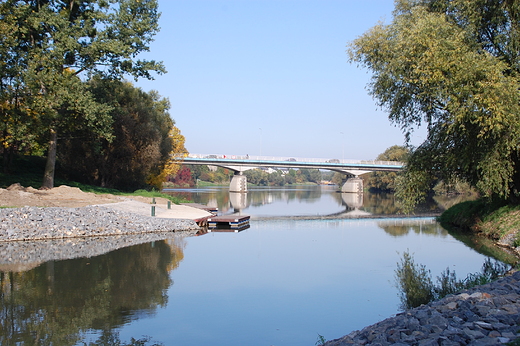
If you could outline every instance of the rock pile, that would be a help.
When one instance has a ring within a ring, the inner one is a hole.
[[[442,346],[461,345],[496,345],[508,343],[520,337],[520,271],[516,273],[489,284],[483,285],[405,312],[358,331],[355,331],[344,337],[324,343],[328,346],[361,345],[418,345],[423,346],[438,345]]]
[[[61,239],[66,238],[138,234],[158,232],[174,232],[196,230],[200,229],[193,220],[156,218],[149,216],[145,216],[101,206],[87,206],[89,207],[71,208],[50,207],[46,208],[30,207],[0,209],[0,242],[7,241]]]

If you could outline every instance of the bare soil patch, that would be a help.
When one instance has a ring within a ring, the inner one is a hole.
[[[82,191],[78,188],[64,185],[46,190],[38,190],[31,187],[24,187],[19,184],[14,184],[5,189],[0,189],[0,207],[22,207],[26,206],[45,207],[82,207],[90,205],[94,205],[121,202],[127,200],[133,200],[146,203],[151,203],[150,198],[138,196],[118,196],[110,194],[98,194]],[[166,203],[166,199],[160,198],[156,198],[158,203]]]

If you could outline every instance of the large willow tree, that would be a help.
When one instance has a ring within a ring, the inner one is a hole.
[[[90,93],[84,81],[94,74],[117,79],[129,74],[135,78],[152,78],[151,72],[164,72],[163,64],[152,61],[138,60],[139,53],[149,50],[149,44],[157,31],[159,14],[156,0],[5,0],[0,3],[0,88],[2,143],[5,147],[32,136],[46,139],[47,161],[42,187],[47,188],[53,187],[57,142],[60,135],[82,128],[88,128],[105,138],[111,138],[111,107],[98,103]]]
[[[348,50],[351,62],[357,63],[371,71],[373,75],[369,88],[379,105],[388,110],[390,121],[401,127],[408,140],[412,131],[420,126],[427,126],[428,134],[426,141],[413,152],[398,186],[398,193],[408,207],[417,203],[428,189],[432,178],[449,180],[454,178],[466,180],[487,196],[497,196],[517,201],[520,194],[520,159],[519,155],[520,135],[519,78],[520,58],[520,2],[511,0],[396,0],[393,21],[389,24],[379,24],[351,43]]]

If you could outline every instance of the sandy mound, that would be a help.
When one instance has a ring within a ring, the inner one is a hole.
[[[18,184],[14,184],[5,189],[0,189],[0,207],[21,207],[26,206],[49,207],[77,207],[100,204],[119,202],[128,198],[106,194],[98,195],[91,193],[82,192],[79,188],[66,186],[64,185],[46,190],[38,190],[31,187],[26,188]]]

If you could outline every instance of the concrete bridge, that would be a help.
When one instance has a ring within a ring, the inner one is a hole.
[[[254,156],[244,155],[219,155],[197,154],[190,154],[186,157],[182,158],[184,164],[191,164],[217,166],[229,169],[235,172],[230,184],[230,192],[247,192],[247,178],[242,173],[247,170],[261,167],[270,168],[288,168],[325,169],[343,173],[349,177],[341,189],[342,192],[349,193],[363,193],[363,182],[359,175],[375,171],[400,171],[403,167],[403,163],[394,161],[363,161],[332,159],[303,158],[283,157]]]

